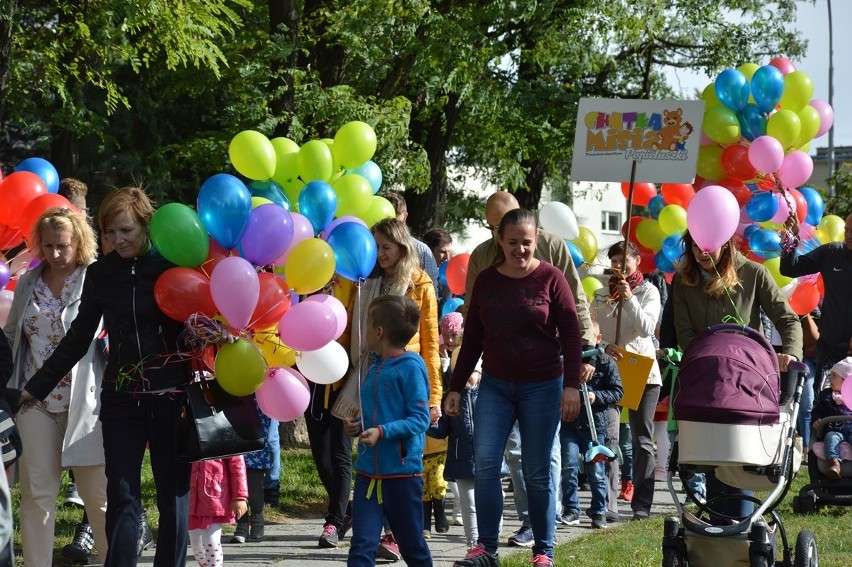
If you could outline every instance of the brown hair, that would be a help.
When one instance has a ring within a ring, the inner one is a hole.
[[[422,239],[425,244],[431,249],[433,249],[438,246],[445,245],[452,245],[452,238],[446,230],[439,228],[433,228],[424,233]]]
[[[383,195],[393,206],[395,210],[396,216],[407,212],[407,205],[405,200],[403,196],[397,192],[388,192]]]
[[[624,240],[619,240],[609,247],[607,255],[610,259],[616,255],[620,255],[624,256]],[[640,253],[636,244],[629,240],[627,243],[628,256],[635,258],[640,257]]]
[[[98,227],[103,232],[108,224],[119,214],[123,212],[129,213],[134,220],[139,222],[148,233],[151,219],[155,211],[154,204],[142,188],[136,187],[124,187],[111,192],[101,203],[98,214]]]
[[[395,295],[383,295],[375,298],[369,305],[368,314],[374,326],[383,328],[385,336],[389,345],[396,348],[405,348],[417,332],[419,328],[421,314],[418,305],[410,297]]]
[[[77,251],[75,262],[79,265],[88,265],[97,257],[97,243],[94,231],[87,220],[85,215],[68,208],[50,208],[45,211],[34,224],[31,234],[31,250],[33,257],[42,260],[46,259],[42,249],[42,232],[46,229],[51,229],[57,231],[67,231],[71,233],[72,239],[77,245]]]
[[[727,290],[731,290],[740,284],[739,276],[736,271],[734,249],[733,243],[730,241],[722,245],[720,257],[715,266],[715,273],[710,274],[710,279],[705,288],[705,292],[712,297],[719,297]],[[684,284],[691,287],[697,287],[702,281],[701,275],[702,269],[695,257],[692,248],[694,241],[687,230],[682,237],[684,248],[684,254],[678,269]]]
[[[503,237],[505,230],[508,225],[531,225],[537,232],[538,224],[534,213],[526,209],[520,208],[516,208],[505,213],[500,222],[497,230],[497,234],[499,238]],[[496,266],[502,264],[506,259],[501,246],[497,245],[497,254],[492,265]]]
[[[60,181],[57,193],[61,196],[65,197],[72,205],[82,210],[87,208],[86,199],[88,192],[88,186],[83,182],[74,178],[65,178]]]

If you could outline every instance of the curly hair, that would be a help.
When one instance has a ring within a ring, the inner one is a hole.
[[[45,211],[34,224],[31,233],[31,249],[33,257],[42,260],[46,260],[42,247],[42,232],[46,229],[57,231],[67,231],[71,233],[73,242],[77,243],[77,251],[75,263],[79,265],[88,265],[97,257],[97,242],[94,231],[84,214],[68,208],[50,208]]]
[[[710,279],[705,288],[706,293],[712,297],[719,297],[740,284],[740,279],[736,270],[734,248],[733,241],[722,244],[720,257],[715,266],[716,273],[711,274]],[[684,284],[691,287],[696,287],[701,283],[702,279],[701,273],[702,269],[695,257],[692,248],[695,241],[687,230],[682,237],[685,252],[679,267],[679,272]]]

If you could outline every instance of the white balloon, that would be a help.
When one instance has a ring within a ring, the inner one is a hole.
[[[799,284],[799,280],[797,278],[793,278],[789,283],[784,286],[780,288],[780,291],[785,298],[788,299],[792,296],[793,292],[795,291]]]
[[[305,378],[318,384],[331,384],[341,379],[346,373],[349,363],[346,351],[337,341],[331,341],[319,349],[311,351],[302,351],[297,354],[297,368]]]
[[[571,209],[565,203],[554,201],[546,204],[540,209],[539,216],[540,225],[545,230],[553,233],[566,240],[573,240],[579,236],[579,229],[575,215]]]

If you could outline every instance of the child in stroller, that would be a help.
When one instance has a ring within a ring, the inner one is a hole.
[[[831,368],[829,386],[820,392],[812,412],[812,426],[816,431],[823,430],[822,441],[823,448],[817,452],[817,456],[824,459],[826,463],[825,475],[830,479],[841,479],[841,460],[843,455],[849,464],[847,468],[852,469],[852,448],[852,410],[846,402],[851,400],[842,399],[841,388],[846,379],[852,379],[852,357],[846,357]],[[825,420],[834,417],[843,417],[848,418],[841,420]]]

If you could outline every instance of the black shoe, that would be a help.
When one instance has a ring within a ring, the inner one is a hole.
[[[93,535],[91,527],[88,523],[81,523],[77,525],[72,543],[65,545],[61,552],[62,557],[70,560],[75,563],[80,563],[87,564],[91,562],[91,554],[94,544]]]
[[[149,524],[146,510],[143,508],[141,516],[141,527],[140,536],[137,545],[137,555],[140,556],[147,550],[154,546],[154,538]]]
[[[612,523],[617,523],[621,521],[620,518],[619,514],[615,512],[607,510],[606,513],[606,518],[607,522]]]
[[[344,516],[342,528],[339,531],[339,537],[341,538],[345,537],[348,532],[352,527],[352,518],[350,514],[347,514]]]
[[[438,499],[432,501],[432,506],[434,511],[435,531],[441,534],[449,532],[449,522],[446,516],[445,509],[445,499],[436,500]]]
[[[247,514],[244,514],[237,522],[235,531],[230,541],[233,544],[241,544],[245,543],[249,535],[249,522]]]
[[[264,540],[265,523],[263,514],[251,514],[250,519],[250,523],[249,540],[253,542],[260,542]]]
[[[455,562],[453,567],[499,567],[500,563],[499,556],[497,553],[492,554],[487,552],[482,544],[477,544],[475,547],[468,551],[464,559]]]

